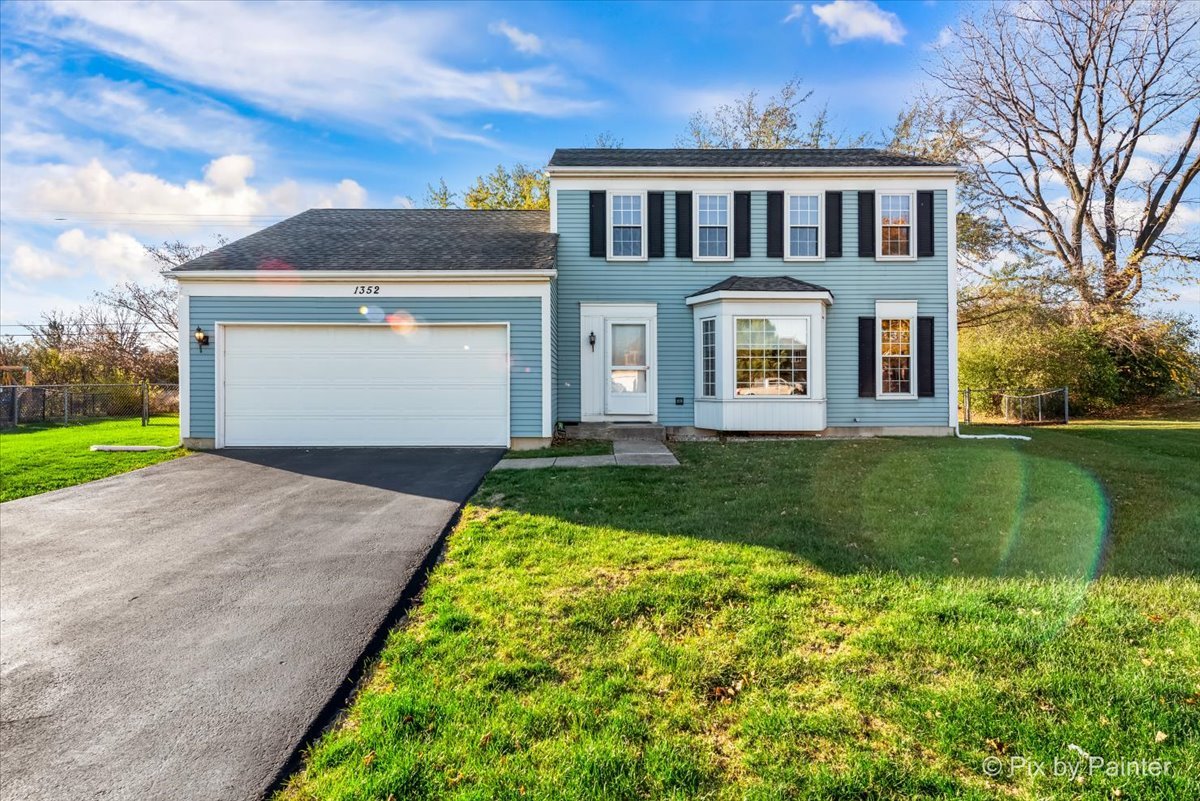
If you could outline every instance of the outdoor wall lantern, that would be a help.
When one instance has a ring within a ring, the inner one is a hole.
[[[200,349],[203,350],[203,347],[209,344],[209,335],[203,331],[198,325],[194,333],[194,337]]]
[[[596,336],[594,332],[589,332],[588,342],[593,353],[595,349],[596,340]]]

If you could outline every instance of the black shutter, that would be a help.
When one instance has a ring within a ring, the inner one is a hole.
[[[858,396],[872,398],[876,396],[875,378],[875,339],[876,321],[874,317],[859,317],[858,322]]]
[[[783,192],[767,192],[767,258],[783,258],[783,248]]]
[[[918,191],[917,196],[917,256],[922,257],[930,257],[935,255],[934,236],[933,191]]]
[[[589,255],[593,257],[606,257],[606,193],[602,191],[591,191],[589,195],[589,230],[590,234]]]
[[[676,232],[676,257],[691,259],[692,255],[692,193],[677,191],[675,195]]]
[[[858,196],[858,256],[863,257],[873,257],[875,253],[875,193],[871,191],[859,191]]]
[[[825,258],[831,258],[842,257],[842,192],[825,192]]]
[[[734,253],[734,258],[749,258],[751,254],[750,219],[751,196],[749,192],[735,192],[733,196],[734,206],[734,223],[733,227]]]
[[[934,385],[935,368],[934,353],[934,317],[918,317],[916,349],[917,361],[917,384],[919,397],[931,397],[935,396]]]
[[[647,196],[648,214],[648,258],[661,258],[665,256],[664,238],[664,192],[649,192]]]

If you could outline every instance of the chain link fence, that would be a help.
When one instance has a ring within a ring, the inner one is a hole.
[[[163,384],[142,383],[126,384],[0,386],[0,428],[30,423],[46,424],[53,423],[65,424],[110,419],[140,419],[143,425],[148,425],[152,417],[179,416],[179,384]]]
[[[971,388],[962,390],[961,405],[962,421],[967,424],[1013,424],[1017,425],[1068,424],[1070,419],[1069,387],[1044,389],[987,389]]]

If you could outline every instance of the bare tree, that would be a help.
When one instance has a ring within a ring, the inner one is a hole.
[[[106,291],[96,293],[96,301],[118,313],[132,314],[160,345],[176,348],[178,343],[177,288],[165,278],[148,285],[132,282],[125,282]],[[158,266],[165,272],[209,252],[210,248],[203,244],[190,245],[176,239],[156,246],[145,246],[147,252]],[[223,246],[228,240],[220,235],[216,235],[217,248]]]
[[[990,208],[988,218],[1013,245],[1034,256],[1019,277],[1065,288],[1088,315],[1128,309],[1151,279],[1165,277],[1200,259],[1197,232],[1175,220],[1178,211],[1198,199],[1187,191],[1200,171],[1200,46],[1200,6],[1159,0],[1043,0],[1021,4],[995,3],[979,17],[963,20],[951,45],[939,51],[930,72],[942,88],[939,106],[960,122],[963,161],[969,170],[975,208]]]
[[[709,111],[699,110],[689,119],[686,132],[676,139],[676,146],[683,147],[734,149],[749,148],[814,148],[864,145],[870,138],[866,133],[853,137],[834,130],[827,106],[823,108],[802,128],[801,107],[812,95],[812,91],[802,91],[802,81],[794,76],[760,106],[758,90],[753,90],[729,103],[721,104]]]
[[[624,147],[624,140],[618,137],[610,130],[606,130],[599,133],[594,137],[593,142],[584,146],[600,149],[620,149]]]

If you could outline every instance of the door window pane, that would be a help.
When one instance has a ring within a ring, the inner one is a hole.
[[[614,324],[611,328],[611,365],[616,366],[640,366],[646,364],[646,326],[639,324]]]
[[[610,392],[615,393],[646,393],[646,370],[627,370],[615,369],[611,371],[610,384]]]

